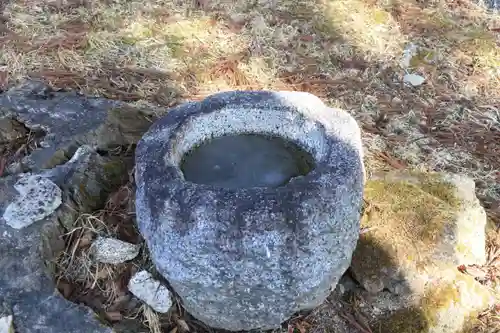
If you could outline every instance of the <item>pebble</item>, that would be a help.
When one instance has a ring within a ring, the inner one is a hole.
[[[415,74],[407,74],[403,76],[403,81],[408,84],[415,87],[418,86],[422,85],[425,81],[425,78],[419,75]]]
[[[114,238],[102,237],[98,237],[92,245],[92,249],[94,257],[94,259],[101,263],[116,264],[122,263],[134,259],[139,253],[140,249],[140,245],[133,244],[126,242]]]
[[[157,280],[153,279],[152,275],[144,270],[136,273],[130,280],[128,286],[129,291],[135,296],[146,303],[148,305],[154,310],[160,313],[164,313],[168,312],[172,305],[171,295],[169,290]]]

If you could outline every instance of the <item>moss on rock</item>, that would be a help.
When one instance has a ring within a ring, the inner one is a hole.
[[[474,184],[472,180],[443,174],[411,172],[392,172],[376,176],[366,182],[365,193],[366,204],[360,226],[367,231],[361,234],[352,260],[351,269],[358,280],[373,297],[369,304],[373,310],[371,316],[374,330],[386,333],[429,333],[458,332],[472,320],[477,312],[488,306],[492,299],[488,290],[472,278],[459,272],[455,266],[464,259],[474,260],[483,256],[476,243],[483,241],[482,219],[486,222],[483,209],[477,204],[474,194]],[[394,290],[394,284],[404,285],[404,289]],[[389,289],[390,294],[380,293],[383,289]]]
[[[447,279],[436,284],[429,285],[423,297],[416,303],[386,315],[378,319],[372,326],[384,333],[422,333],[461,332],[465,333],[464,329],[472,325],[476,319],[478,311],[488,306],[492,299],[490,293],[476,281],[471,277],[457,272],[449,275]]]
[[[370,231],[361,235],[353,259],[353,269],[358,276],[360,271],[365,276],[380,276],[381,269],[392,271],[389,275],[394,274],[404,268],[426,266],[439,247],[442,240],[453,227],[454,215],[460,204],[460,200],[454,195],[454,189],[452,185],[440,180],[437,176],[418,174],[414,173],[404,178],[376,179],[367,181],[365,189],[365,199],[368,204],[361,219],[361,227]],[[391,278],[381,276],[382,280]]]

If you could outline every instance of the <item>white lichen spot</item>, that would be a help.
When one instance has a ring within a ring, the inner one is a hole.
[[[138,298],[143,301],[154,310],[161,313],[167,313],[172,305],[172,303],[170,292],[167,288],[158,281],[154,279],[150,273],[144,270],[136,273],[130,280],[128,286],[129,291]]]
[[[20,179],[13,187],[20,193],[8,206],[4,212],[3,217],[8,225],[16,229],[20,229],[30,225],[35,222],[44,219],[53,213],[62,203],[62,191],[57,185],[47,178],[37,175],[30,175]]]
[[[92,245],[92,250],[95,260],[102,263],[115,264],[123,263],[123,262],[134,259],[139,253],[140,249],[140,245],[133,244],[116,239],[115,238],[99,237],[94,242]]]

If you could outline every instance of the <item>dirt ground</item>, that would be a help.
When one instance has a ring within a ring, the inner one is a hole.
[[[357,119],[362,127],[366,151],[369,157],[391,167],[464,173],[476,179],[477,191],[492,223],[487,270],[493,281],[500,278],[500,239],[497,231],[500,221],[500,17],[469,0],[294,0],[140,0],[2,0],[0,4],[0,92],[27,78],[39,78],[57,88],[78,90],[88,94],[123,100],[131,103],[169,107],[186,100],[197,100],[217,91],[239,89],[275,89],[308,91],[317,95],[332,106],[343,108]],[[484,314],[484,333],[494,326],[500,331],[500,318],[496,310]],[[409,86],[403,82],[404,74],[417,74],[426,79],[421,86]],[[415,45],[415,51],[403,65],[405,51]]]

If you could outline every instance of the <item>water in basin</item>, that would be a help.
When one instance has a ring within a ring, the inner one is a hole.
[[[251,134],[241,134],[218,137],[203,143],[186,154],[183,159],[181,166],[185,179],[194,183],[207,184],[232,189],[258,187],[276,187],[286,184],[291,178],[306,174],[312,169],[312,157],[304,150],[295,144],[282,138]]]

